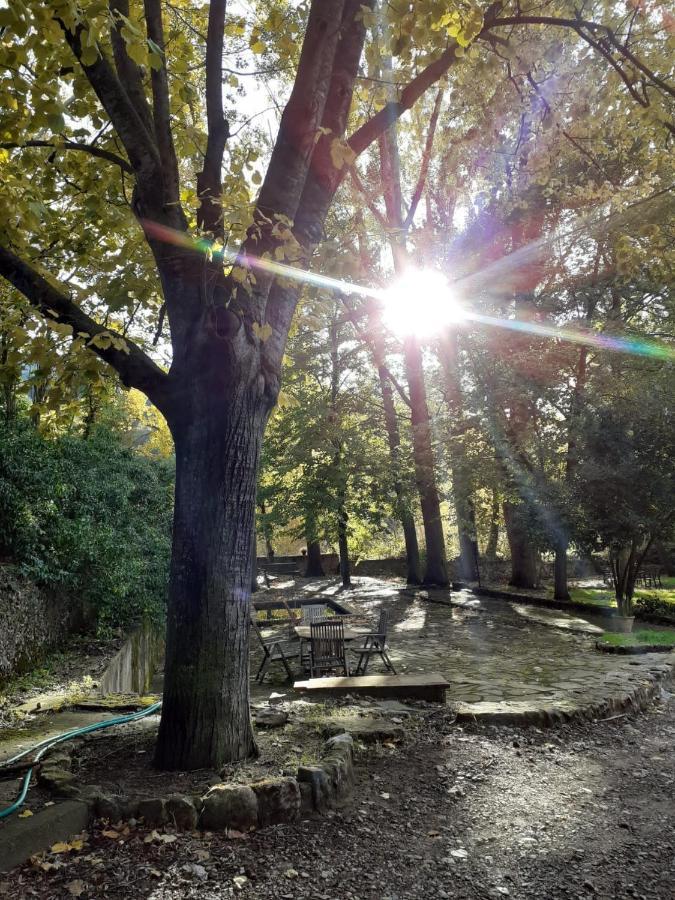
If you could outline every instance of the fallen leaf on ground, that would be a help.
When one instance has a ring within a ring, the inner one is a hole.
[[[75,839],[69,843],[65,842],[58,842],[52,845],[49,852],[56,854],[65,853],[75,850],[80,850],[83,846],[83,839]]]
[[[101,833],[102,836],[112,839],[116,839],[120,837],[120,834],[116,831],[110,829],[108,830],[103,830]]]
[[[18,814],[18,818],[26,818],[30,817],[34,815],[32,811],[28,809],[25,810]]]
[[[72,881],[66,885],[68,891],[72,896],[77,897],[81,896],[85,890],[85,886],[83,880],[77,879]]]
[[[285,877],[291,879],[298,878],[298,871],[292,868],[288,868],[284,873]]]
[[[236,888],[240,890],[248,883],[248,878],[242,875],[238,875],[233,877],[233,882]]]

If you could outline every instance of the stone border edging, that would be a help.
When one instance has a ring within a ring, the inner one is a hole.
[[[671,645],[644,644],[624,645],[615,645],[598,639],[595,644],[596,649],[604,653],[624,655],[642,655],[655,652],[666,653],[673,651],[675,647]]]
[[[487,702],[472,704],[458,704],[454,706],[457,722],[478,722],[497,725],[524,726],[541,726],[548,727],[575,721],[587,721],[606,718],[613,715],[644,710],[660,692],[663,684],[669,684],[673,679],[673,663],[664,663],[655,668],[641,683],[628,692],[619,697],[609,698],[582,706],[572,702],[541,703],[537,706],[517,701]]]
[[[478,596],[483,596],[487,598],[499,599],[551,609],[555,609],[565,612],[574,612],[589,615],[595,615],[605,618],[610,618],[615,616],[617,612],[615,608],[601,605],[587,604],[575,601],[562,601],[498,590],[493,588],[469,587],[470,591]],[[642,622],[663,624],[672,626],[675,620],[657,613],[644,616],[636,610],[634,614],[636,620]],[[431,602],[442,602],[437,600]]]
[[[322,813],[338,805],[350,795],[354,786],[354,742],[350,733],[339,733],[325,741],[320,758],[315,765],[299,766],[296,775],[266,779],[249,784],[224,783],[212,786],[203,796],[173,794],[165,797],[143,798],[110,797],[97,786],[75,787],[75,775],[70,770],[74,745],[62,745],[56,753],[45,758],[38,775],[38,782],[62,802],[38,811],[29,818],[12,820],[3,829],[0,844],[0,872],[25,862],[31,856],[47,849],[58,839],[64,840],[86,828],[93,816],[114,822],[141,818],[147,827],[173,826],[180,830],[200,830],[220,831],[230,829],[245,832],[277,824],[294,822],[304,813]]]
[[[489,588],[476,587],[469,590],[476,595],[494,599],[498,599],[566,612],[584,613],[607,618],[615,617],[616,612],[613,608],[597,605],[585,604],[573,601],[562,601],[521,594]]]

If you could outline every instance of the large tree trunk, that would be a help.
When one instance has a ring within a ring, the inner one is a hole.
[[[424,378],[421,349],[416,339],[407,337],[404,344],[404,353],[406,372],[410,394],[413,444],[416,480],[419,491],[426,546],[426,562],[423,583],[444,586],[448,584],[445,543],[442,524],[439,497],[436,482],[431,430]]]
[[[407,572],[407,584],[421,584],[421,568],[418,541],[414,519],[410,507],[410,503],[400,475],[400,435],[392,388],[385,366],[381,362],[378,366],[378,373],[384,409],[386,427],[390,452],[392,468],[392,480],[397,503],[397,510],[403,529],[406,550]]]
[[[504,517],[511,558],[511,576],[509,584],[516,587],[533,588],[537,586],[538,580],[538,556],[519,508],[522,504],[516,505],[506,501],[503,506]]]
[[[307,538],[307,563],[305,577],[325,577],[325,572],[322,564],[320,544],[318,540]]]
[[[167,616],[166,670],[162,713],[155,758],[157,767],[173,770],[212,769],[252,755],[256,749],[249,714],[248,640],[250,619],[251,568],[257,469],[267,411],[254,379],[251,384],[243,372],[236,372],[236,377],[200,377],[196,372],[169,419],[176,450],[176,481],[172,555]]]

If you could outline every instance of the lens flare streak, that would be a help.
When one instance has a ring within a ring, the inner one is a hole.
[[[620,337],[585,330],[515,319],[508,319],[483,315],[461,307],[453,300],[446,314],[439,316],[436,334],[453,324],[458,325],[465,321],[487,326],[524,332],[543,337],[592,346],[600,350],[645,356],[666,361],[675,361],[675,348],[661,342],[634,337]],[[212,243],[205,239],[200,239],[145,219],[143,227],[149,237],[222,260],[225,265],[235,265],[336,292],[377,300],[386,305],[391,299],[390,291],[365,286],[305,270],[267,258],[248,256],[244,257],[227,249],[214,251]],[[407,295],[410,321],[414,323],[419,310],[416,306],[420,296],[414,291]],[[415,285],[415,273],[411,271],[405,275]],[[425,328],[423,336],[430,337],[429,330]],[[458,286],[445,284],[449,291]],[[401,310],[397,309],[396,317],[400,320]],[[434,273],[444,282],[442,273]],[[416,287],[423,287],[423,280]],[[416,333],[412,326],[409,332]]]

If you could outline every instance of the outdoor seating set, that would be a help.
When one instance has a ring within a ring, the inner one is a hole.
[[[263,650],[263,657],[255,677],[261,684],[272,663],[279,663],[284,669],[289,680],[294,678],[291,661],[299,660],[301,670],[309,673],[311,678],[337,675],[350,676],[366,675],[371,658],[379,657],[387,672],[396,673],[386,648],[388,617],[386,610],[381,610],[376,631],[357,629],[345,625],[343,617],[336,615],[328,617],[326,604],[312,604],[301,607],[300,615],[286,606],[289,618],[289,631],[284,635],[264,637],[256,621],[252,620],[252,626]],[[354,657],[355,665],[350,669],[349,658]]]

